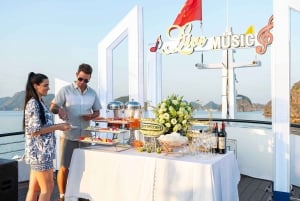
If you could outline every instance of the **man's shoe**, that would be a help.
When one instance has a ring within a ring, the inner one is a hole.
[[[64,201],[64,198],[60,198],[56,201]]]

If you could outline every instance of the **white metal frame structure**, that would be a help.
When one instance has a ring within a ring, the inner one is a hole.
[[[290,13],[291,9],[300,12],[300,0],[274,0],[273,3],[274,25],[273,31],[274,39],[272,46],[271,67],[272,91],[272,120],[274,140],[274,163],[275,167],[274,172],[274,201],[286,201],[290,200],[289,194],[290,190],[290,123],[290,51]]]
[[[135,6],[117,25],[98,45],[98,74],[99,96],[102,106],[106,106],[108,102],[113,100],[113,50],[128,36],[128,60],[129,100],[133,99],[143,104],[144,100],[144,74],[143,67],[144,63],[143,30],[143,19],[142,8],[139,6]],[[105,115],[107,110],[103,107],[100,115]]]
[[[146,72],[147,74],[146,79],[147,77],[146,94],[146,100],[150,105],[154,106],[158,104],[162,99],[162,56],[160,53],[156,52],[150,52],[150,50],[147,54],[147,67]],[[151,44],[147,47],[150,49],[155,44]]]

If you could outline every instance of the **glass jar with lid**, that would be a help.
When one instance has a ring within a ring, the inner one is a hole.
[[[109,102],[107,106],[107,118],[110,118],[114,120],[119,120],[123,119],[124,111],[124,104],[120,101],[111,101],[113,102]]]
[[[130,129],[139,129],[140,125],[140,121],[142,114],[142,108],[140,103],[136,101],[132,100],[125,103],[125,117],[128,121],[129,122],[128,127]]]

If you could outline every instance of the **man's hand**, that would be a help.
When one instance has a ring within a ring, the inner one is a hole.
[[[58,114],[60,119],[65,120],[65,121],[68,120],[68,116],[66,111],[65,110],[61,108],[57,105],[53,103],[51,103],[50,107],[50,111],[54,113],[54,114]]]
[[[66,111],[64,109],[60,108],[59,109],[59,113],[58,111],[59,118],[65,121],[69,120],[68,119],[68,116]]]
[[[90,121],[91,120],[93,115],[91,114],[85,114],[87,115],[82,115],[82,118],[86,121]]]
[[[89,121],[99,116],[100,112],[98,111],[93,111],[93,113],[92,114],[82,115],[82,117],[85,121]]]
[[[59,112],[59,106],[55,105],[57,104],[51,103],[50,106],[50,111],[54,114],[58,114]]]

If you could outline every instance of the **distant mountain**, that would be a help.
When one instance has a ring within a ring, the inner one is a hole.
[[[236,99],[237,109],[238,112],[245,112],[256,111],[260,111],[264,110],[265,105],[257,103],[252,103],[250,99],[246,96],[239,94],[238,94]],[[192,104],[195,109],[202,110],[210,110],[221,111],[222,109],[222,105],[220,104],[215,103],[212,101],[210,101],[204,105],[201,106],[200,104],[196,102],[192,102]]]
[[[23,110],[25,91],[15,93],[12,97],[6,97],[0,98],[0,111],[3,110],[14,111]],[[250,99],[247,97],[242,95],[238,95],[237,98],[237,111],[241,112],[254,111],[263,110],[265,106],[262,104],[258,104],[252,103]],[[204,105],[199,104],[199,102],[191,102],[192,106],[197,110],[216,110],[221,111],[221,105],[213,102],[212,100]],[[49,94],[45,97],[42,98],[49,107],[51,101],[54,97],[54,94]],[[128,96],[123,96],[116,99],[114,99],[122,102],[125,103],[129,101]]]
[[[206,109],[215,110],[220,110],[221,106],[222,105],[217,104],[212,101],[209,102],[203,106],[205,110]]]
[[[190,103],[195,110],[201,110],[202,108],[202,107],[199,103],[195,102],[190,102]]]
[[[202,105],[198,102],[192,102],[194,101],[190,102],[192,106],[195,110],[220,110],[221,106],[222,105],[217,104],[212,101],[209,102],[203,106],[204,105]]]
[[[8,97],[0,98],[0,111],[6,110],[10,111],[14,111],[23,110],[24,105],[25,91],[23,91],[15,93],[12,97]],[[43,97],[44,102],[49,106],[51,101],[54,97],[54,94],[48,94],[47,96]]]
[[[116,98],[115,101],[119,101],[125,104],[125,103],[129,101],[129,96],[121,96],[123,97]]]
[[[259,111],[263,111],[265,106],[265,105],[257,103],[252,103],[252,102],[249,97],[239,94],[238,94],[236,99],[237,109],[238,112],[242,112]]]
[[[300,122],[300,81],[298,82],[296,82],[292,87],[290,91],[290,122],[299,124]],[[272,115],[272,101],[269,101],[266,105],[264,109],[264,116],[269,117],[273,116]]]
[[[4,104],[7,100],[8,102],[8,99],[10,99],[10,97],[2,97],[4,98],[0,98],[0,105]]]

